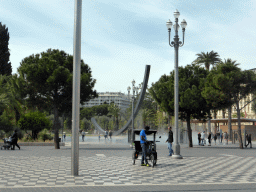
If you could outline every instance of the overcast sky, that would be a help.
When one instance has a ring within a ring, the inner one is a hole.
[[[158,81],[161,75],[170,73],[174,68],[174,49],[168,45],[168,33],[165,22],[169,19],[174,22],[173,12],[177,9],[180,13],[179,22],[185,19],[187,23],[184,46],[179,49],[179,65],[184,66],[191,63],[195,58],[197,53],[215,51],[219,53],[221,59],[230,58],[238,62],[243,70],[255,68],[256,38],[256,27],[255,23],[256,13],[256,0],[250,0],[127,0],[84,0],[82,4],[82,59],[91,67],[93,76],[97,81],[95,88],[98,92],[110,91],[127,93],[127,87],[131,85],[131,80],[135,80],[137,84],[142,82],[146,64],[151,65],[149,84]],[[14,73],[16,73],[22,59],[32,54],[40,53],[50,48],[62,50],[73,55],[74,8],[74,0],[0,0],[0,6],[1,22],[7,26],[10,34],[9,47],[11,55],[10,59]],[[181,29],[179,34],[182,39]]]

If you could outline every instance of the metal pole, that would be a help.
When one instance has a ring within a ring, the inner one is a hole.
[[[212,119],[208,118],[208,133],[212,132],[211,131],[211,120]]]
[[[79,160],[79,126],[80,108],[79,103],[80,105],[80,86],[81,56],[81,26],[82,4],[82,0],[75,0],[74,22],[74,32],[73,63],[73,86],[72,117],[72,132],[71,153],[71,175],[76,176],[78,176]]]
[[[132,146],[134,142],[133,134],[134,132],[134,92],[133,90],[132,103]]]
[[[179,105],[178,101],[179,91],[178,84],[179,80],[178,75],[178,56],[179,42],[178,31],[176,28],[175,30],[174,45],[175,53],[174,57],[175,67],[175,126],[175,135],[174,144],[173,148],[174,154],[172,157],[176,159],[182,159],[182,157],[180,154],[180,145],[178,141],[178,135],[179,130],[178,125],[178,115]],[[175,19],[176,25],[177,27],[178,25],[178,18]]]
[[[64,112],[62,115],[62,142],[64,142],[63,130],[64,128]]]

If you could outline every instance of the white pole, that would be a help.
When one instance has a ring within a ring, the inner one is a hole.
[[[81,65],[80,60],[81,62],[81,26],[82,4],[82,0],[75,0],[74,21],[74,31],[73,64],[73,88],[72,109],[72,133],[71,154],[71,175],[76,176],[78,176],[79,160],[79,127],[80,105],[80,81]]]

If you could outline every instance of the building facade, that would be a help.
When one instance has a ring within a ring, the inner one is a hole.
[[[98,95],[99,95],[98,98],[95,98],[85,103],[86,104],[82,106],[85,107],[92,107],[97,105],[101,105],[105,103],[110,104],[113,102],[114,102],[114,104],[118,105],[121,110],[124,111],[128,108],[131,103],[131,100],[129,96],[123,93],[119,92],[99,92]]]
[[[254,111],[252,109],[253,102],[251,102],[253,98],[253,94],[249,94],[249,95],[242,99],[239,103],[240,108],[242,108],[240,112],[244,114],[245,115],[244,118],[252,119],[256,119],[256,115]],[[220,110],[218,111],[217,112],[217,119],[220,119],[224,117],[223,112],[224,111]],[[232,116],[235,114],[237,114],[236,107],[236,105],[233,105],[231,110]],[[228,116],[228,111],[227,108],[224,112],[225,114],[225,118],[229,117]],[[256,73],[256,68],[252,68],[254,69],[249,69]],[[214,116],[213,112],[212,114],[212,118]],[[250,102],[247,106],[246,104],[249,102]]]

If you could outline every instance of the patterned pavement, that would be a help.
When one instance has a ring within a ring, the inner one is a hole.
[[[21,150],[0,150],[0,191],[9,188],[41,187],[58,187],[93,186],[120,186],[149,185],[160,186],[186,184],[196,185],[213,184],[242,184],[247,183],[256,184],[256,158],[255,149],[239,149],[237,144],[227,146],[219,145],[208,147],[196,146],[190,150],[186,145],[181,145],[181,155],[183,155],[183,159],[173,159],[167,156],[168,151],[165,145],[159,145],[157,149],[158,155],[157,167],[140,167],[140,161],[136,161],[136,165],[132,165],[131,155],[133,151],[128,145],[116,145],[109,143],[94,144],[92,143],[84,143],[80,145],[79,157],[79,176],[75,177],[71,176],[71,150],[69,146],[61,147],[60,151],[52,148],[54,147],[44,146],[41,147],[23,146]]]

